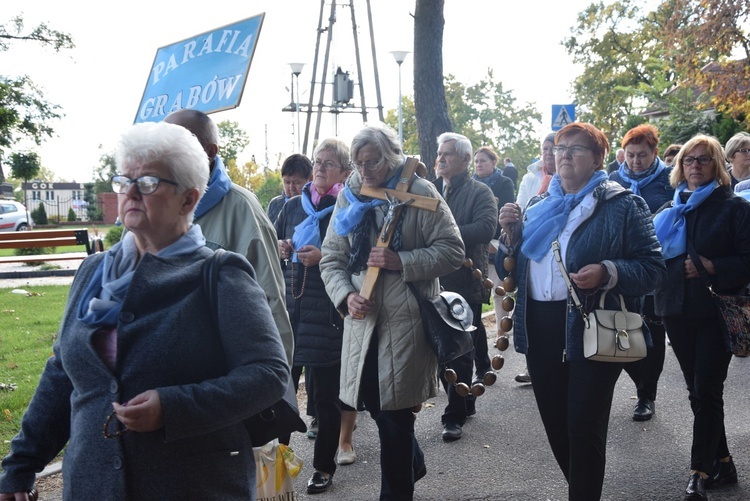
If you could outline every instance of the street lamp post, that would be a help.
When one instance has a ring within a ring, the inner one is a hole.
[[[303,69],[305,63],[290,63],[289,65],[292,71],[293,76],[296,81],[295,108],[296,118],[296,133],[297,153],[299,153],[301,148],[300,143],[300,118],[299,81],[299,76]]]
[[[395,60],[398,65],[399,82],[398,86],[399,90],[398,107],[398,120],[399,136],[399,140],[403,149],[403,128],[402,105],[402,96],[401,73],[401,66],[409,52],[410,51],[392,51],[391,53],[394,57]]]

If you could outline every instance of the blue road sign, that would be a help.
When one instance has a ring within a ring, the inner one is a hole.
[[[555,131],[559,130],[568,124],[575,121],[575,104],[566,104],[564,105],[552,105],[552,118],[551,129]]]

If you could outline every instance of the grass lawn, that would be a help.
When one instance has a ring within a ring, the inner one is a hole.
[[[0,459],[9,453],[10,440],[19,432],[21,419],[33,395],[46,362],[52,353],[52,347],[58,330],[70,287],[66,286],[47,286],[21,287],[25,290],[39,295],[30,296],[11,293],[12,288],[0,288],[0,379],[0,398]],[[15,389],[11,391],[9,385],[14,385]]]

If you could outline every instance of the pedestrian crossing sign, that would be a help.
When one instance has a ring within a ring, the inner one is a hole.
[[[559,130],[566,125],[575,121],[575,104],[567,104],[565,105],[552,105],[552,120],[551,129],[555,131]]]

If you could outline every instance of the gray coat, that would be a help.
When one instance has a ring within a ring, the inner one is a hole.
[[[464,249],[458,228],[446,204],[442,200],[436,212],[409,207],[403,211],[402,244],[399,254],[404,269],[399,272],[383,270],[373,292],[374,309],[362,320],[353,320],[348,313],[346,300],[349,293],[360,291],[367,271],[352,274],[346,271],[352,242],[352,235],[340,236],[329,226],[322,248],[321,273],[327,292],[333,303],[345,317],[341,363],[340,397],[343,402],[353,407],[357,405],[364,362],[371,338],[377,328],[380,401],[382,410],[395,410],[413,407],[437,395],[437,359],[427,344],[422,327],[418,303],[406,282],[412,282],[423,298],[435,297],[439,292],[438,277],[457,269],[463,261]],[[409,189],[409,193],[439,199],[439,194],[431,183],[423,179],[415,179]],[[355,172],[346,180],[353,193],[359,194],[361,187],[361,177]],[[342,191],[338,197],[332,220],[338,211],[350,204]],[[374,209],[378,228],[382,226],[386,205]],[[369,237],[375,245],[377,234],[373,228]],[[392,168],[385,180],[396,174]]]
[[[91,255],[81,266],[73,284],[52,357],[48,361],[38,387],[22,423],[22,431],[12,442],[10,455],[3,461],[4,474],[0,479],[0,492],[29,491],[37,473],[68,443],[63,464],[64,498],[70,500],[255,499],[255,468],[249,436],[241,421],[265,408],[281,397],[289,377],[286,357],[262,289],[255,283],[253,270],[244,257],[230,252],[223,257],[218,290],[220,333],[213,328],[202,284],[201,265],[211,251],[204,247],[192,255],[162,258],[147,254],[140,260],[122,306],[117,327],[117,360],[115,370],[110,370],[93,348],[91,340],[95,329],[77,320],[78,302],[104,254]],[[161,401],[164,426],[157,431],[144,433],[126,432],[119,438],[104,438],[102,429],[115,401],[122,403],[149,389],[157,389]]]

